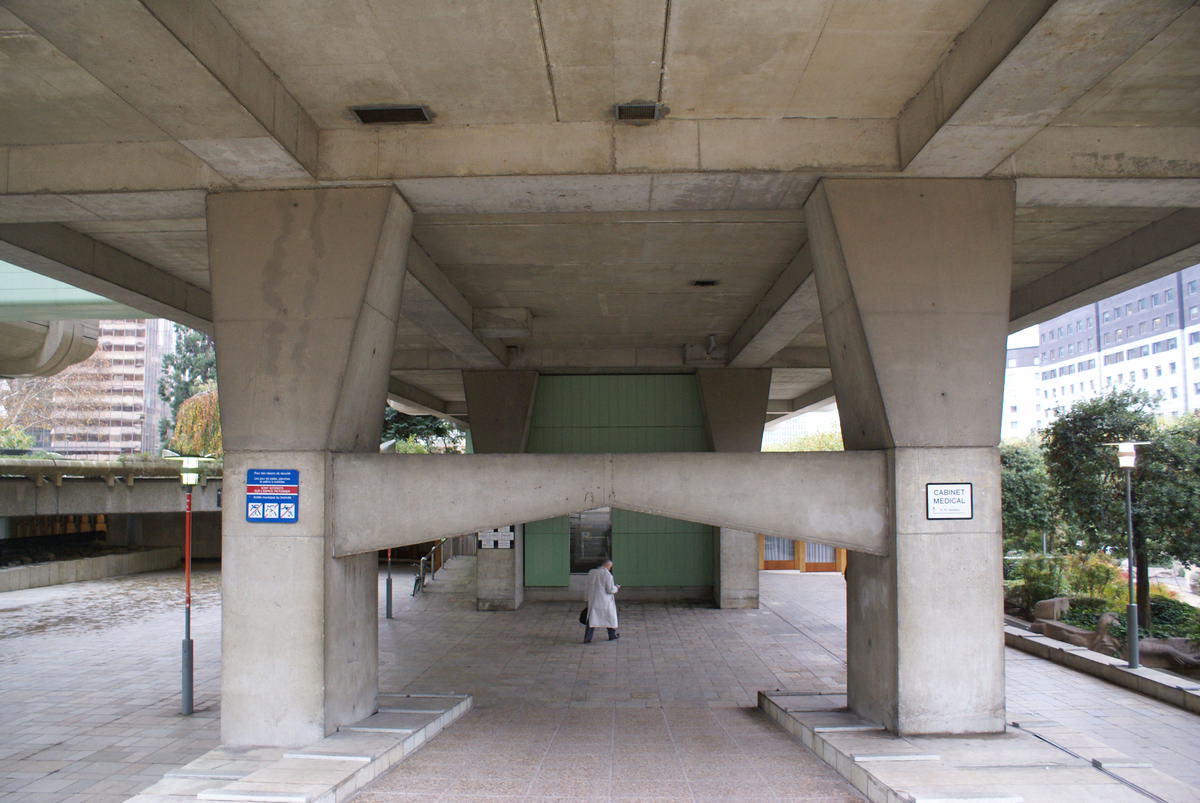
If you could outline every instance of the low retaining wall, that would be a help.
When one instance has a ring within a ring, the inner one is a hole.
[[[0,592],[11,591],[167,569],[177,566],[182,558],[181,549],[174,547],[168,547],[132,552],[52,562],[0,569]]]
[[[1031,633],[1009,624],[1004,629],[1006,645],[1058,664],[1108,681],[1194,713],[1200,714],[1200,684],[1170,673],[1143,666],[1132,670],[1124,659],[1109,656],[1047,637]]]

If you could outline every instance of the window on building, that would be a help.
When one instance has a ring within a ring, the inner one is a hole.
[[[1158,331],[1161,327],[1161,319],[1158,317],[1154,317],[1152,320],[1152,327],[1154,331]]]
[[[1068,324],[1066,328],[1066,333],[1069,334],[1073,334],[1073,326],[1072,324]]]
[[[1164,294],[1164,302],[1170,302],[1174,300],[1174,293],[1173,289],[1167,289]]]
[[[1159,295],[1156,293],[1151,295],[1151,304],[1153,307],[1157,307],[1159,303]]]
[[[1189,309],[1189,320],[1195,320],[1200,317],[1200,306],[1191,306]]]
[[[1109,322],[1110,320],[1110,313],[1109,311],[1105,311],[1102,316],[1103,322]]]
[[[1089,330],[1093,328],[1093,323],[1094,325],[1093,319],[1089,317],[1089,318],[1086,319],[1087,323],[1087,327]]]
[[[1121,373],[1117,375],[1117,381],[1119,382],[1123,382],[1124,380],[1124,375],[1125,374]]]
[[[1106,346],[1110,344],[1111,340],[1111,334],[1106,332],[1103,336],[1103,342]]]
[[[1170,394],[1172,399],[1178,399],[1178,388],[1175,386],[1171,386],[1170,390]]]
[[[1167,313],[1165,316],[1165,325],[1168,329],[1175,326],[1175,313]]]
[[[572,514],[568,517],[569,521],[571,549],[570,570],[573,574],[587,572],[596,567],[606,558],[612,555],[612,539],[611,508],[606,507]]]
[[[1200,344],[1200,332],[1193,332],[1189,334],[1188,344]]]
[[[1146,323],[1147,322],[1143,321],[1139,323],[1139,335],[1144,335],[1146,332]]]
[[[1113,318],[1118,320],[1121,316],[1121,308],[1118,306],[1113,309]]]
[[[1168,366],[1169,373],[1173,375],[1177,373],[1177,363],[1171,362]]]
[[[1138,300],[1138,310],[1140,311],[1145,309],[1145,299],[1143,298]]]
[[[1065,352],[1064,347],[1059,346],[1058,350],[1057,355],[1060,358],[1064,357]]]
[[[1193,369],[1200,369],[1200,356],[1193,358]]]
[[[1132,325],[1126,327],[1125,334],[1126,338],[1132,338],[1133,334],[1133,329]]]
[[[1110,376],[1105,378],[1105,385],[1107,386],[1111,386],[1112,384],[1112,377]]]
[[[1015,413],[1019,410],[1018,409],[1016,405],[1010,405],[1010,409],[1009,407],[1011,413]]]
[[[1134,311],[1132,302],[1126,304],[1125,310],[1127,315],[1132,315]]]

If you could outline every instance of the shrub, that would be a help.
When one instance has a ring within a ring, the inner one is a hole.
[[[1078,597],[1070,599],[1070,607],[1059,619],[1064,623],[1090,630],[1094,630],[1098,619],[1103,613],[1112,609],[1112,607],[1107,600],[1097,597]]]
[[[1062,578],[1057,558],[1029,551],[1014,567],[1013,572],[1014,578],[1005,586],[1019,597],[1022,607],[1030,612],[1038,601],[1058,596],[1062,586]]]
[[[1101,596],[1106,587],[1116,581],[1119,571],[1116,565],[1110,562],[1106,556],[1098,553],[1078,553],[1067,556],[1065,563],[1065,582],[1069,589],[1075,593],[1091,597]]]

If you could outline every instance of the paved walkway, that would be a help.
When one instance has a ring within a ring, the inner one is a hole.
[[[700,607],[621,604],[622,640],[582,645],[576,603],[529,603],[516,613],[477,613],[465,589],[474,566],[462,558],[440,573],[427,594],[411,598],[408,578],[396,577],[394,620],[381,619],[381,689],[393,693],[470,692],[477,708],[353,799],[355,803],[535,799],[859,801],[863,798],[754,708],[758,689],[835,693],[844,689],[844,585],[839,575],[761,574],[763,607],[755,611],[719,611]],[[197,576],[192,619],[196,648],[196,715],[180,716],[178,672],[182,617],[178,572],[0,594],[0,801],[120,802],[216,745],[219,654],[219,589],[215,570]],[[1008,650],[1009,721],[1051,722],[1080,731],[1194,786],[1200,801],[1200,718],[1021,653]]]

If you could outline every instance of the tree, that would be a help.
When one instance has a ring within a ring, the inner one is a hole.
[[[380,442],[395,440],[397,445],[406,444],[396,450],[414,452],[414,446],[420,446],[427,452],[458,453],[462,433],[454,424],[434,416],[415,416],[402,413],[389,406],[385,411],[384,423]]]
[[[168,442],[181,406],[184,401],[201,392],[206,384],[216,382],[216,369],[214,345],[210,335],[180,326],[176,328],[174,352],[165,356],[162,361],[163,375],[158,390],[160,398],[169,403],[170,415],[160,422],[160,439],[165,446]]]
[[[27,433],[19,426],[0,428],[0,449],[13,450],[20,450],[27,451],[33,448],[35,444],[34,438]]]
[[[1200,416],[1193,414],[1158,427],[1149,444],[1139,447],[1138,465],[1135,471],[1135,535],[1139,528],[1144,532],[1151,558],[1169,558],[1186,563],[1200,563],[1200,498]]]
[[[1030,441],[1003,442],[1000,447],[1001,478],[1002,522],[1005,551],[1035,551],[1041,549],[1042,535],[1055,528],[1055,519],[1049,479],[1040,449]]]
[[[209,388],[186,400],[179,407],[173,436],[166,447],[180,455],[209,456],[221,456],[223,452],[221,438],[219,402],[215,387]]]
[[[99,351],[86,360],[51,376],[4,379],[0,379],[0,429],[18,429],[33,438],[35,446],[50,448],[51,433],[57,433],[56,440],[70,440],[72,435],[94,426],[103,413],[111,408],[107,381],[111,360]]]
[[[1043,451],[1060,515],[1077,529],[1089,551],[1109,547],[1123,552],[1127,549],[1124,471],[1118,466],[1115,443],[1126,441],[1157,441],[1159,437],[1153,402],[1145,391],[1122,389],[1101,397],[1078,402],[1043,431]],[[1149,487],[1159,469],[1150,466],[1162,462],[1143,449],[1133,479],[1134,552],[1140,625],[1149,628],[1149,585],[1148,558],[1171,555],[1168,539],[1162,538],[1167,516],[1157,508],[1159,493]]]
[[[769,446],[763,451],[778,452],[840,451],[842,451],[844,447],[840,428],[834,427],[829,429],[806,433]]]

